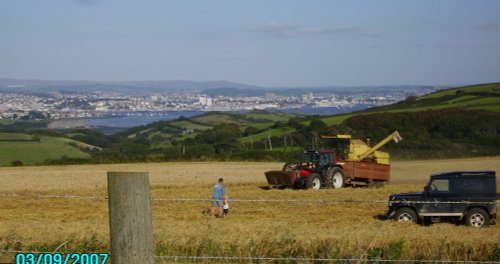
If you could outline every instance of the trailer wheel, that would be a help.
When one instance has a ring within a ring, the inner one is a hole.
[[[375,184],[375,188],[383,188],[384,186],[384,182],[382,181],[376,181]]]
[[[317,190],[321,188],[321,180],[319,175],[315,173],[312,173],[307,180],[307,186],[305,186],[309,189],[313,189]]]
[[[327,186],[335,189],[342,188],[345,186],[345,180],[344,173],[342,169],[338,167],[334,167],[330,169],[327,174]]]
[[[488,225],[489,223],[489,216],[486,211],[480,208],[474,208],[470,210],[466,213],[465,219],[466,223],[468,226],[477,227],[484,227]]]
[[[408,222],[410,221],[416,223],[418,222],[418,219],[416,214],[414,210],[410,208],[404,207],[398,209],[397,210],[394,216],[394,219],[399,222]]]

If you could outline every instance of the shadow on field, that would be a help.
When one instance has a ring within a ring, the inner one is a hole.
[[[275,189],[282,190],[287,189],[287,187],[283,186],[260,186],[259,188],[263,190],[271,190]],[[291,189],[298,189],[296,188],[288,188]]]
[[[372,217],[375,219],[381,221],[386,221],[391,219],[385,214],[378,214]]]

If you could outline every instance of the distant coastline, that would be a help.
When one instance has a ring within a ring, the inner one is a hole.
[[[124,112],[120,113],[110,113],[110,115],[96,118],[64,119],[52,121],[48,126],[49,129],[68,129],[83,128],[90,129],[104,127],[126,129],[149,124],[153,122],[164,120],[164,121],[175,120],[182,116],[187,117],[191,117],[205,113],[201,111],[183,111],[173,112],[132,112],[128,113]],[[284,109],[268,110],[271,111],[281,111],[291,113],[310,115],[330,115],[348,113],[355,111],[361,110],[371,107],[368,105],[357,105],[355,106],[346,108],[330,107],[306,107],[299,109]]]

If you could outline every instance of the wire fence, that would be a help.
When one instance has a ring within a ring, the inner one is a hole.
[[[174,262],[191,261],[202,262],[206,261],[219,262],[275,262],[284,263],[282,262],[294,263],[402,263],[406,264],[417,263],[426,263],[443,264],[447,263],[458,264],[500,264],[500,261],[486,261],[464,260],[441,260],[419,259],[391,259],[369,258],[319,258],[297,257],[267,257],[245,256],[168,256],[158,255],[154,257],[158,260]],[[28,251],[14,250],[0,250],[0,253],[9,254],[25,254],[29,253],[36,254],[54,254],[55,252]],[[67,252],[57,252],[60,254],[74,254]],[[5,263],[12,263],[10,262],[2,262]]]
[[[451,201],[433,200],[422,201],[414,200],[396,200],[392,201],[388,200],[358,200],[350,199],[338,200],[316,199],[243,199],[233,198],[229,201],[239,203],[295,203],[299,204],[302,203],[307,204],[316,203],[320,204],[331,203],[352,203],[381,204],[395,203],[404,204],[479,204],[495,204],[500,205],[500,198],[493,201],[475,201],[455,200]],[[99,200],[107,200],[108,196],[88,196],[66,195],[56,195],[34,194],[3,193],[2,193],[0,193],[0,197],[20,197],[18,198],[28,197],[42,199],[76,199]],[[205,198],[153,198],[152,201],[165,202],[197,202],[208,203],[213,201],[213,199]]]
[[[463,263],[478,264],[489,263],[500,264],[500,261],[484,261],[462,260],[441,260],[409,259],[380,259],[358,258],[318,258],[296,257],[269,257],[247,256],[155,256],[158,262],[184,262],[188,261],[193,262],[230,262],[263,262],[286,263],[406,263],[434,263],[438,264],[445,263],[449,263],[458,264]],[[243,203],[283,203],[306,204],[316,203],[320,204],[331,203],[355,203],[378,204],[398,203],[409,204],[434,204],[438,203],[455,204],[473,204],[476,202],[470,201],[436,201],[438,200],[426,201],[400,200],[401,201],[378,200],[358,200],[350,199],[338,200],[316,199],[243,199],[233,198],[230,202]],[[31,194],[21,193],[0,193],[0,197],[30,198],[43,199],[78,199],[102,201],[106,201],[108,196],[88,196],[66,195]],[[154,198],[150,200],[158,202],[207,203],[212,201],[212,199],[196,198]],[[31,253],[38,254],[53,254],[57,249],[53,252],[42,252],[35,250],[30,252],[18,250],[0,250],[0,253],[11,254]],[[481,204],[490,203],[500,205],[500,200],[493,202],[481,202]],[[70,253],[60,253],[64,255]]]

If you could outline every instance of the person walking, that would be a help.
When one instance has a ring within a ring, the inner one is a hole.
[[[212,203],[212,208],[211,215],[219,216],[223,216],[223,209],[222,211],[223,203],[223,198],[225,194],[224,181],[222,178],[219,178],[218,183],[217,183],[213,186]]]

